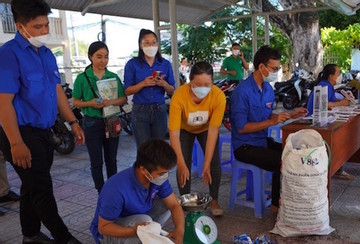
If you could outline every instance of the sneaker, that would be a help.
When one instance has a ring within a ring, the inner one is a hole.
[[[0,203],[2,203],[12,201],[18,201],[20,200],[20,196],[14,192],[10,190],[9,190],[7,195],[0,197]]]
[[[55,243],[54,239],[51,238],[44,234],[45,233],[39,232],[40,233],[32,237],[23,236],[23,242],[21,243],[32,244],[46,244]]]
[[[354,176],[350,174],[345,171],[340,171],[342,172],[336,172],[333,177],[337,179],[347,180],[351,181],[355,179],[355,176]]]

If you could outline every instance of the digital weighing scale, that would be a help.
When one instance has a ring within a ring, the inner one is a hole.
[[[210,217],[206,216],[204,212],[207,207],[212,199],[209,195],[202,196],[198,194],[183,194],[179,199],[181,205],[184,211],[188,211],[188,212],[185,218],[185,232],[184,237],[183,244],[222,244],[218,239],[217,241],[218,231],[217,227],[215,223]]]

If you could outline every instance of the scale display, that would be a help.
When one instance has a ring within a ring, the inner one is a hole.
[[[200,216],[196,221],[194,225],[195,231],[197,237],[202,243],[207,244],[211,244],[215,242],[218,235],[218,231],[217,227],[215,223],[210,217],[206,216]]]
[[[222,243],[217,239],[218,234],[218,230],[215,222],[209,217],[205,215],[204,211],[209,204],[212,199],[209,195],[201,196],[197,194],[187,194],[180,196],[179,201],[184,210],[188,212],[185,218],[185,223],[184,244],[218,244]]]

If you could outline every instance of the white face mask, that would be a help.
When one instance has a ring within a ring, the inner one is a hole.
[[[336,84],[341,84],[342,82],[342,76],[340,73],[340,77],[339,75],[336,80]]]
[[[234,56],[238,56],[240,52],[240,50],[232,50],[232,53]]]
[[[192,91],[193,91],[197,98],[202,99],[206,97],[210,91],[211,89],[211,87],[193,87],[191,86]]]
[[[31,37],[27,38],[30,44],[38,48],[46,44],[49,38],[49,34],[47,34],[39,36],[34,37],[30,35],[23,25],[22,26],[27,35]]]
[[[152,58],[153,56],[154,58],[158,50],[158,46],[150,46],[148,47],[143,47],[143,51],[145,54],[147,56]]]
[[[277,80],[277,72],[269,72],[269,75],[266,77],[262,74],[264,81],[271,82],[273,82]]]
[[[156,185],[162,185],[168,178],[168,172],[156,178],[152,178],[154,177],[149,173],[148,169],[147,172],[151,178],[150,179],[146,176],[148,180],[152,183]]]

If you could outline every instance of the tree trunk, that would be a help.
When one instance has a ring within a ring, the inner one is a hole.
[[[293,48],[293,63],[299,65],[298,68],[317,74],[321,71],[323,59],[323,50],[320,37],[319,17],[317,12],[305,12],[301,13],[284,14],[274,15],[270,15],[270,23],[280,29],[289,39]],[[280,3],[284,10],[295,9],[307,7],[312,7],[313,3],[309,0],[297,1],[299,0],[279,0]],[[272,6],[268,0],[263,0],[263,12],[276,11],[276,9]]]

